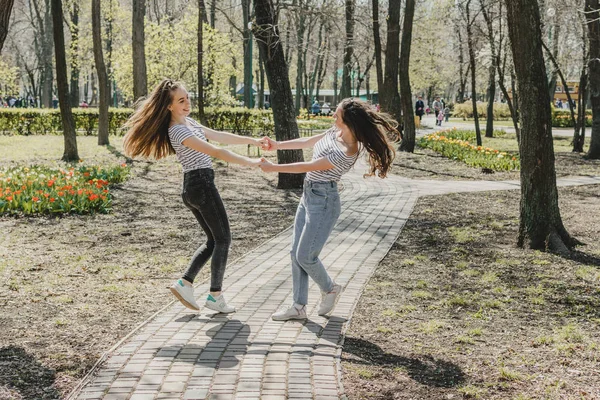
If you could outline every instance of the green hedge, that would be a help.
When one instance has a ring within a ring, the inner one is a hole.
[[[570,111],[568,110],[557,110],[553,108],[552,119],[552,127],[573,127]],[[592,126],[592,110],[586,110],[586,124],[587,128]],[[575,118],[577,118],[577,110],[575,110]]]
[[[56,109],[27,109],[5,108],[0,110],[0,133],[4,134],[27,135],[33,135],[62,134],[60,110]],[[256,135],[272,133],[274,129],[272,111],[237,108],[207,108],[205,115],[206,125],[219,130],[225,130],[241,134]],[[72,109],[78,134],[93,135],[97,134],[98,116],[98,109]],[[114,135],[124,135],[126,131],[122,128],[124,124],[134,111],[130,109],[111,109],[109,111],[109,134]],[[198,120],[198,112],[192,112],[191,117]]]

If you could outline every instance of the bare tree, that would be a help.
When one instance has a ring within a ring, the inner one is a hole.
[[[564,228],[559,210],[552,133],[550,101],[543,52],[539,7],[537,0],[506,0],[509,32],[518,87],[518,91],[521,102],[520,115],[522,127],[519,149],[521,160],[521,174],[520,227],[518,237],[518,245],[541,250],[548,249],[564,254],[569,254],[569,248],[579,243]]]
[[[93,46],[95,66],[98,73],[99,89],[99,111],[98,134],[98,145],[109,145],[109,119],[108,108],[110,99],[109,82],[105,64],[102,45],[101,22],[101,0],[92,0],[92,24]]]
[[[399,66],[400,82],[400,95],[404,124],[404,133],[401,144],[400,150],[410,152],[414,152],[415,142],[415,125],[412,101],[412,97],[409,73],[409,66],[412,35],[413,23],[415,8],[415,0],[406,0],[404,19],[402,34],[400,60]]]
[[[198,63],[197,70],[197,83],[198,87],[197,92],[197,98],[199,111],[199,115],[200,121],[204,122],[204,85],[203,62],[203,26],[205,22],[206,16],[204,0],[199,0],[198,3],[199,9],[197,33],[198,42],[197,45],[197,59]]]
[[[134,99],[136,100],[147,95],[147,74],[145,54],[145,32],[144,23],[146,11],[146,4],[145,0],[133,0],[132,27],[133,69],[133,85]]]
[[[79,23],[80,5],[77,0],[68,5],[70,18],[69,24],[69,28],[71,35],[70,51],[71,57],[70,99],[72,107],[77,107],[79,104],[79,86],[80,64],[78,53],[79,45]]]
[[[378,88],[379,94],[384,87],[383,80],[383,73],[382,58],[381,54],[382,50],[381,46],[379,16],[379,0],[372,0],[373,22],[374,51],[376,63],[376,69]]]
[[[600,159],[600,4],[599,0],[585,0],[585,13],[588,27],[589,49],[589,88],[591,97],[592,111],[592,127],[590,147],[587,156],[592,159]]]
[[[380,88],[380,99],[381,109],[389,113],[401,124],[401,114],[400,97],[398,91],[398,74],[400,42],[399,28],[400,12],[400,1],[389,1],[389,10],[387,20],[387,35],[385,67],[384,72],[384,81],[383,88]]]
[[[346,0],[345,3],[346,31],[346,39],[344,53],[343,64],[342,83],[340,93],[340,97],[343,99],[351,96],[351,81],[352,57],[354,50],[354,16],[356,4],[356,0]]]
[[[8,28],[13,5],[15,0],[0,0],[0,54],[2,50],[3,45],[8,33]]]
[[[251,8],[250,0],[242,0],[243,21],[242,32],[243,38],[244,80],[244,106],[247,108],[252,108],[252,97],[253,99],[252,90],[252,33],[248,25],[250,21],[250,6]]]
[[[254,0],[254,7],[256,19],[256,23],[253,27],[253,31],[257,40],[260,56],[263,60],[269,85],[276,137],[277,140],[286,140],[299,138],[299,133],[296,118],[294,103],[292,96],[287,66],[285,59],[274,8],[272,0]],[[304,174],[289,174],[279,173],[278,188],[301,188],[303,183]],[[278,163],[290,163],[303,161],[303,154],[301,150],[277,150]]]
[[[496,66],[497,58],[496,54],[497,52],[496,48],[495,33],[494,33],[492,16],[488,13],[486,1],[481,1],[481,10],[488,29],[488,40],[490,45],[491,55],[491,64],[489,68],[488,91],[488,103],[486,123],[486,131],[485,136],[490,138],[493,137],[494,104],[496,89],[495,79],[497,67]],[[492,12],[494,4],[493,1],[490,6],[490,12]]]
[[[67,161],[75,161],[79,159],[77,147],[76,134],[74,121],[71,110],[69,99],[69,88],[68,83],[64,36],[62,0],[51,0],[51,11],[53,23],[53,32],[55,53],[58,95],[60,107],[65,149],[63,155],[62,160]]]
[[[471,77],[471,83],[472,93],[471,97],[476,135],[477,146],[481,146],[482,142],[478,111],[477,108],[477,97],[476,74],[476,65],[474,35],[473,31],[475,22],[476,16],[472,16],[472,9],[471,11],[472,0],[465,0],[467,1],[464,3],[457,2],[459,9],[464,15],[466,22],[467,40]]]

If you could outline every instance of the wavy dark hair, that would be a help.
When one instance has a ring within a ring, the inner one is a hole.
[[[183,83],[169,79],[163,79],[153,90],[148,98],[138,103],[135,112],[124,125],[129,129],[124,139],[124,148],[125,154],[131,157],[142,156],[147,158],[151,157],[159,159],[175,153],[168,136],[168,131],[171,118],[171,111],[167,108],[172,102],[174,91],[180,88],[184,88]]]
[[[369,160],[370,170],[367,176],[371,176],[375,175],[381,178],[385,178],[390,168],[396,153],[388,139],[388,134],[392,136],[396,135],[398,123],[388,114],[376,111],[370,103],[360,100],[348,98],[341,101],[339,107],[341,107],[341,117],[344,124],[352,131],[358,142],[362,144],[369,155]]]

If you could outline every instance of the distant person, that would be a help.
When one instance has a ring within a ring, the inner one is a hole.
[[[417,101],[415,105],[415,115],[419,117],[419,120],[421,120],[423,115],[425,111],[425,106],[423,101],[422,96],[419,96]]]
[[[563,104],[561,99],[557,99],[559,100],[556,103],[556,107],[560,109],[564,108],[563,107]]]
[[[87,108],[89,107],[88,103],[84,100],[83,100],[80,105],[81,108]]]
[[[331,111],[329,103],[325,102],[324,103],[321,109],[321,113],[324,115],[329,116],[329,115]]]
[[[444,109],[444,112],[445,122],[449,122],[449,118],[451,111],[450,112],[450,107],[446,106]]]
[[[318,101],[316,100],[315,100],[311,107],[311,111],[313,115],[318,115],[321,111],[321,107]]]
[[[52,104],[54,109],[58,108],[59,102],[55,94],[54,96],[53,94],[52,99]]]
[[[444,113],[442,109],[441,111],[439,111],[437,116],[436,119],[436,125],[441,126],[442,126],[442,122],[444,118]]]
[[[320,253],[333,229],[341,211],[338,183],[342,175],[350,170],[362,152],[368,153],[369,175],[385,178],[392,164],[395,152],[387,139],[387,134],[396,133],[396,123],[387,114],[374,111],[371,105],[363,101],[351,99],[343,99],[334,114],[335,125],[325,132],[315,136],[279,142],[265,136],[266,145],[263,150],[287,150],[313,148],[312,161],[286,164],[274,164],[264,159],[260,166],[264,172],[306,173],[303,192],[295,217],[291,254],[291,263],[293,287],[293,303],[288,309],[284,309],[272,315],[272,319],[276,321],[307,319],[306,305],[308,301],[309,277],[313,279],[323,293],[318,315],[326,315],[330,313],[339,299],[343,289],[342,285],[333,281],[319,258]]]
[[[442,109],[443,106],[440,100],[440,96],[436,97],[432,105],[433,107],[436,119],[437,119],[439,113]]]
[[[184,204],[193,214],[207,238],[206,242],[197,249],[185,273],[170,287],[171,291],[183,305],[193,310],[200,310],[194,295],[193,283],[196,276],[207,261],[211,259],[211,277],[210,290],[205,303],[206,308],[223,313],[233,313],[235,308],[227,304],[222,292],[222,286],[231,240],[231,236],[228,217],[219,193],[214,183],[214,171],[211,157],[215,157],[227,162],[250,166],[258,166],[261,161],[242,156],[209,143],[208,140],[229,144],[244,144],[260,146],[262,142],[252,138],[214,130],[204,126],[189,117],[191,106],[189,96],[182,83],[166,79],[157,85],[149,96],[134,113],[127,122],[125,126],[129,128],[124,141],[124,152],[131,157],[142,156],[160,159],[174,153],[182,165],[184,173],[182,198]]]

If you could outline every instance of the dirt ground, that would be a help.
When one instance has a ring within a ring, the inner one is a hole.
[[[599,284],[598,259],[600,255],[598,224],[590,223],[600,217],[599,187],[560,189],[561,202],[566,228],[589,246],[581,248],[583,261],[564,260],[551,255],[515,249],[514,244],[518,220],[516,192],[455,195],[421,199],[395,247],[378,269],[353,317],[344,349],[344,383],[351,398],[400,398],[427,399],[473,397],[488,398],[548,398],[598,398],[598,377]],[[67,394],[102,354],[136,326],[173,299],[166,288],[182,271],[204,236],[180,199],[181,169],[173,158],[156,163],[135,162],[132,179],[114,189],[113,213],[106,215],[29,218],[0,217],[0,377],[0,399],[57,399]],[[276,177],[233,165],[216,164],[217,183],[229,214],[233,237],[230,261],[235,259],[292,224],[299,192],[275,190]],[[485,175],[461,164],[418,149],[415,154],[398,153],[393,173],[422,179],[517,179],[516,173]],[[0,166],[37,163],[52,164],[61,156],[61,137],[0,138],[0,146],[8,156],[0,161]],[[119,138],[108,150],[94,145],[94,137],[79,137],[80,154],[86,163],[122,163]],[[565,174],[600,173],[599,164],[568,155],[557,154],[557,171],[564,167]],[[208,277],[205,269],[197,281]]]
[[[182,175],[180,166],[173,156],[166,161],[134,163],[133,178],[113,189],[114,196],[113,213],[107,215],[28,218],[0,217],[0,325],[0,399],[55,399],[63,397],[91,367],[101,355],[135,327],[173,299],[167,287],[183,273],[191,256],[204,237],[191,212],[184,207],[180,195]],[[276,174],[266,174],[250,168],[218,163],[215,167],[216,181],[230,218],[233,239],[229,260],[233,261],[292,224],[300,192],[276,190]],[[119,162],[124,159],[94,148],[94,138],[79,137],[86,163]],[[39,149],[40,153],[28,163],[53,164],[52,158]],[[208,276],[209,268],[203,268],[196,282],[204,281]],[[5,164],[22,162],[16,152],[11,160],[3,160]],[[46,138],[51,142],[38,143],[52,148],[54,138]],[[120,140],[114,139],[116,148],[120,148]]]
[[[372,277],[353,315],[343,349],[343,382],[350,399],[600,399],[600,223],[600,185],[559,189],[559,199],[563,221],[568,231],[587,245],[578,248],[571,260],[550,254],[517,248],[519,191],[490,192],[424,197],[419,200],[400,237]],[[393,171],[408,177],[424,179],[519,179],[515,172],[484,175],[479,171],[420,149],[411,155],[401,154],[395,162],[401,166]],[[590,174],[600,176],[600,165],[569,153],[557,153],[557,169],[564,175]]]

